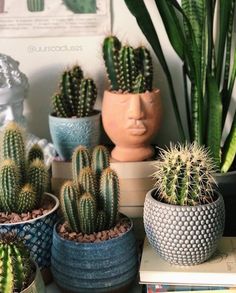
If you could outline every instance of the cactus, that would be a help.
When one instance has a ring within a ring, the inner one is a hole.
[[[14,235],[6,234],[1,235],[0,244],[0,292],[5,293],[20,292],[29,285],[30,279],[32,272],[32,267],[30,257],[30,253],[21,241],[16,239]]]
[[[212,176],[215,167],[212,160],[209,155],[208,151],[202,147],[199,146],[195,143],[191,144],[181,145],[180,144],[175,146],[171,145],[169,149],[163,150],[160,155],[160,159],[155,164],[156,171],[153,173],[153,177],[156,181],[155,185],[157,188],[159,198],[168,203],[178,205],[197,205],[213,201],[214,186],[215,182]]]
[[[27,7],[30,12],[36,12],[43,11],[44,9],[44,0],[27,0]]]
[[[104,39],[103,46],[103,57],[105,64],[108,76],[110,83],[110,89],[113,91],[118,91],[132,93],[142,93],[148,91],[152,91],[153,73],[153,69],[151,55],[149,51],[143,46],[139,47],[135,49],[128,45],[123,46],[116,36],[109,36]]]
[[[67,8],[71,10],[74,13],[96,13],[96,1],[94,0],[81,1],[79,0],[63,0],[63,1]]]
[[[91,162],[89,151],[84,147],[80,146],[75,149],[72,157],[73,181],[66,183],[66,186],[63,186],[61,190],[61,200],[62,212],[65,220],[68,222],[71,229],[77,232],[80,231],[87,234],[108,229],[115,225],[118,213],[119,191],[118,175],[109,166],[109,151],[103,146],[98,146],[93,149]],[[64,195],[69,187],[72,191],[79,189],[79,194],[83,194],[82,196],[70,196]],[[79,204],[77,199],[79,197]],[[72,213],[72,207],[74,208]]]
[[[22,131],[16,122],[9,122],[4,128],[1,143],[1,147],[3,150],[3,154],[0,171],[0,191],[1,211],[6,212],[18,212],[20,213],[32,211],[32,209],[37,207],[41,201],[41,198],[48,185],[48,171],[42,159],[43,157],[43,153],[39,146],[34,145],[29,151],[26,165],[26,159],[25,148]]]
[[[59,90],[52,96],[52,100],[53,112],[57,117],[69,118],[70,117],[85,117],[93,114],[94,110],[93,111],[94,106],[97,96],[97,89],[95,84],[93,80],[88,78],[84,78],[83,70],[77,65],[67,70],[62,73]]]

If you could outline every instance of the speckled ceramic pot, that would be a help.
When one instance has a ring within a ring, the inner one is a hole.
[[[194,206],[180,206],[163,203],[154,199],[153,195],[156,191],[156,189],[152,189],[147,193],[144,204],[144,225],[147,236],[150,243],[161,257],[172,264],[181,265],[195,265],[206,261],[214,252],[217,246],[218,241],[222,236],[224,228],[225,211],[224,206],[224,202],[221,194],[217,193],[218,197],[217,200],[209,204]]]
[[[136,277],[138,269],[138,259],[136,242],[132,226],[130,230],[116,238],[110,239],[105,241],[94,243],[80,243],[63,239],[56,231],[56,224],[55,226],[53,235],[52,256],[51,261],[52,265],[51,269],[53,274],[54,280],[57,284],[60,287],[67,292],[74,292],[79,293],[90,292],[113,292],[113,290],[118,290],[117,292],[132,282]]]
[[[96,110],[96,114],[88,117],[76,118],[62,118],[51,115],[49,115],[49,127],[52,140],[55,148],[59,155],[62,159],[67,161],[71,160],[71,157],[74,149],[79,145],[84,145],[89,148],[92,148],[99,144],[100,140],[100,129],[101,125],[100,112]]]

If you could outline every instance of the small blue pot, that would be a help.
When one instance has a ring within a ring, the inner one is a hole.
[[[135,279],[138,269],[138,265],[137,246],[133,230],[133,225],[130,230],[118,237],[103,242],[93,243],[79,243],[63,239],[63,238],[59,236],[56,230],[57,225],[55,225],[53,233],[52,258],[51,261],[52,266],[51,269],[55,282],[63,289],[72,292],[110,292],[127,286]]]
[[[45,193],[55,204],[53,209],[48,213],[37,218],[22,222],[5,224],[7,223],[0,224],[0,234],[5,233],[16,233],[16,235],[23,239],[26,245],[29,249],[32,257],[38,265],[40,269],[44,269],[50,267],[51,250],[52,240],[53,227],[57,219],[57,210],[59,205],[59,201],[53,194]]]
[[[83,145],[89,148],[93,148],[100,143],[101,121],[100,117],[101,115],[99,111],[96,111],[96,114],[88,117],[76,118],[62,118],[51,115],[49,115],[49,127],[52,141],[57,152],[62,159],[67,161],[71,160],[72,154],[74,149],[79,145]]]

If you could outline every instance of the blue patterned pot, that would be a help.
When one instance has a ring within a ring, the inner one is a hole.
[[[13,223],[5,224],[7,223],[0,224],[0,233],[12,232],[16,234],[23,239],[26,245],[29,249],[32,257],[38,265],[40,269],[48,268],[50,265],[51,249],[52,241],[53,227],[57,219],[57,210],[59,205],[59,201],[54,195],[47,193],[44,194],[49,197],[55,204],[53,209],[48,213],[37,218],[30,220],[17,223]]]
[[[96,111],[96,114],[88,117],[76,118],[62,118],[49,115],[49,127],[52,140],[56,150],[61,158],[64,160],[70,160],[74,149],[79,145],[84,145],[89,148],[92,148],[99,144],[100,140],[101,125],[100,112]]]
[[[51,269],[55,282],[63,289],[72,292],[111,292],[125,287],[133,281],[137,275],[138,267],[137,245],[133,230],[133,227],[125,233],[116,238],[101,242],[93,243],[82,243],[66,240],[59,236],[56,230],[56,224],[53,233],[53,241],[52,250]]]

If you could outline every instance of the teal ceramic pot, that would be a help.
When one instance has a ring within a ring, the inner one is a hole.
[[[58,220],[57,215],[57,210],[59,206],[59,201],[53,194],[45,193],[49,200],[53,202],[54,206],[52,210],[46,214],[34,219],[17,223],[13,223],[5,224],[7,223],[0,224],[0,234],[10,232],[16,233],[19,237],[23,239],[26,245],[29,249],[32,257],[38,265],[40,269],[45,269],[50,267],[51,250],[53,229],[55,222]]]
[[[224,174],[219,173],[214,175],[214,177],[217,183],[219,190],[223,197],[225,205],[225,223],[224,236],[236,236],[236,214],[235,210],[236,204],[236,171],[232,171]]]
[[[44,11],[44,0],[27,0],[27,5],[28,11],[33,12],[37,12]]]
[[[56,224],[53,233],[52,257],[51,261],[52,265],[51,269],[54,279],[58,286],[67,292],[97,292],[111,292],[118,290],[117,292],[122,292],[123,288],[128,286],[137,276],[138,266],[137,246],[133,230],[133,224],[130,230],[119,236],[119,237],[96,243],[82,243],[66,240],[59,236],[56,230]]]
[[[157,200],[154,197],[156,189],[152,189],[146,194],[144,205],[144,226],[147,237],[152,246],[163,259],[175,265],[187,266],[199,264],[209,259],[216,250],[218,242],[223,235],[225,214],[224,203],[223,198],[220,193],[216,193],[217,197],[215,201],[207,204],[192,206],[183,206],[164,203]]]
[[[101,115],[99,111],[96,111],[96,114],[88,117],[78,118],[62,118],[49,115],[49,127],[52,141],[57,152],[62,159],[66,161],[70,161],[74,149],[79,145],[84,145],[90,149],[94,147],[100,143],[101,121]]]

